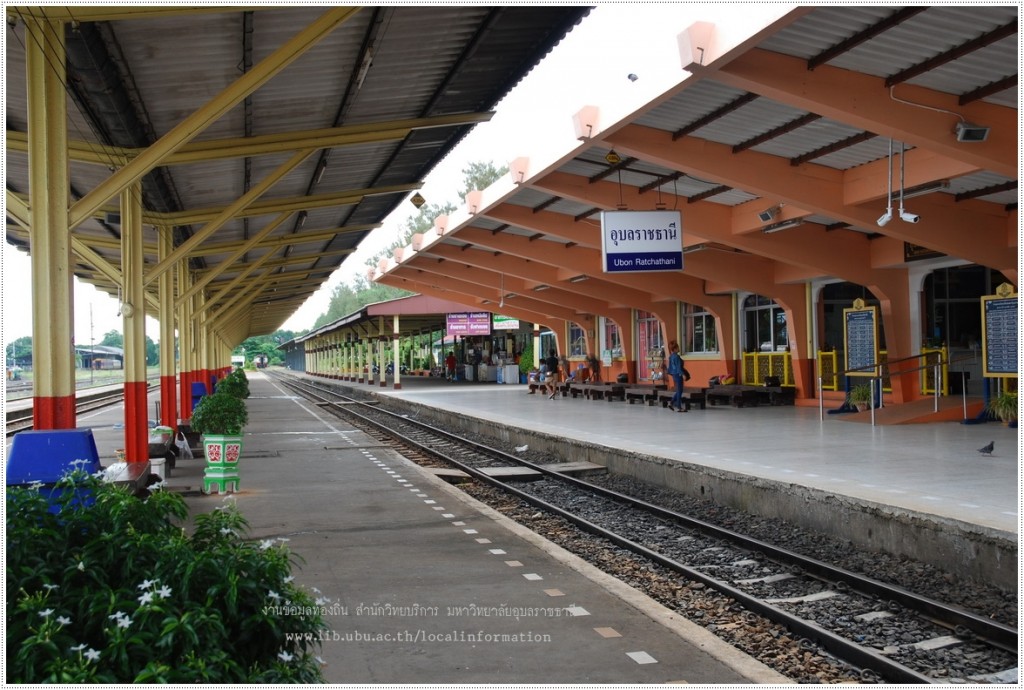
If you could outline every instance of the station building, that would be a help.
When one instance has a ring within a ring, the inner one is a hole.
[[[508,178],[466,196],[465,206],[398,250],[369,274],[374,281],[532,322],[555,333],[558,351],[577,363],[597,353],[606,379],[624,373],[633,381],[652,380],[671,341],[677,341],[697,382],[719,377],[759,386],[770,376],[795,389],[798,402],[809,403],[820,394],[840,398],[852,382],[875,379],[889,404],[907,404],[935,394],[985,396],[1016,387],[1019,235],[1017,168],[1019,149],[1016,86],[1016,7],[848,8],[779,6],[774,15],[726,25],[696,22],[678,34],[679,74],[636,102],[582,105],[570,117],[578,139],[559,150],[531,151],[511,162]]]

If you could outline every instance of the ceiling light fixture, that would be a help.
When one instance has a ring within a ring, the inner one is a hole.
[[[578,275],[568,279],[570,283],[579,283],[588,280],[589,276],[585,275]]]
[[[533,287],[533,291],[542,291],[550,289],[551,286],[546,284],[539,284]]]
[[[909,199],[944,190],[949,188],[950,184],[949,180],[941,180],[934,182],[920,185],[904,190],[903,199]]]
[[[766,234],[770,234],[795,227],[803,224],[803,218],[796,218],[794,219],[787,220],[776,224],[768,226],[762,229],[762,233]]]

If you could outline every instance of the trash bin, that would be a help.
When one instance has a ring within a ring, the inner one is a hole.
[[[193,382],[191,385],[191,391],[192,403],[191,410],[194,410],[200,399],[207,394],[206,384],[199,382]]]
[[[36,483],[42,484],[40,492],[50,500],[51,512],[59,512],[55,502],[61,492],[54,489],[55,482],[74,469],[80,469],[93,475],[102,470],[95,441],[91,429],[65,429],[60,430],[30,430],[19,432],[14,436],[6,469],[7,486],[26,486]],[[84,497],[85,504],[89,503],[88,497]]]
[[[620,373],[617,377],[617,383],[622,384],[628,383],[628,374],[624,373]]]

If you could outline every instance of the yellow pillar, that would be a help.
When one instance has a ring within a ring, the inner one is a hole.
[[[145,332],[145,303],[143,283],[144,265],[141,182],[135,182],[121,193],[120,206],[121,213],[122,295],[121,312],[123,323],[124,371],[125,375],[124,390],[125,451],[128,462],[144,462],[148,460],[148,425]]]
[[[160,416],[159,423],[176,430],[177,410],[176,369],[174,339],[175,332],[174,285],[175,272],[168,271],[161,276],[158,283],[158,289],[160,336],[159,350],[160,354]],[[158,257],[168,256],[173,248],[173,232],[171,227],[160,227],[158,231]]]
[[[34,424],[36,429],[70,429],[76,426],[73,298],[71,260],[71,241],[68,223],[69,173],[67,153],[66,60],[62,23],[43,20],[26,20],[26,54],[28,113],[29,204],[31,209],[31,283],[33,326],[33,388]]]

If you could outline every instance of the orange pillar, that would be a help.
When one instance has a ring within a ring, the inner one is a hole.
[[[28,19],[25,24],[27,33],[26,54],[28,117],[29,204],[32,210],[30,231],[33,328],[33,387],[34,425],[36,429],[70,429],[76,427],[71,240],[68,224],[68,184],[66,82],[63,23]]]

